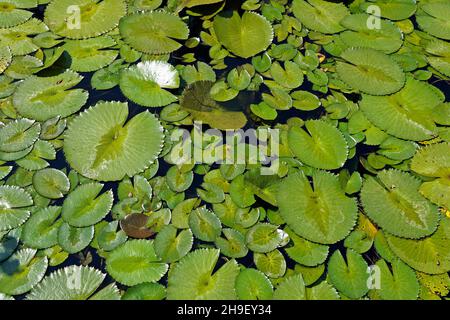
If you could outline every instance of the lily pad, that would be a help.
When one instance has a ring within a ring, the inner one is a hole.
[[[311,166],[322,169],[336,169],[342,167],[347,159],[348,149],[347,143],[341,132],[330,124],[320,120],[307,120],[305,125],[308,132],[297,126],[290,127],[288,137],[289,146],[293,153],[304,163]]]
[[[4,185],[0,187],[0,231],[13,229],[23,224],[30,216],[30,208],[33,204],[33,200],[31,196],[28,192],[23,189],[16,186],[10,186]]]
[[[173,266],[169,274],[167,292],[167,298],[175,300],[185,299],[196,300],[228,300],[236,298],[235,285],[235,280],[239,273],[239,269],[235,260],[231,260],[226,263],[217,270],[214,270],[219,257],[219,250],[215,249],[197,249],[187,255]]]
[[[101,102],[82,113],[71,122],[65,136],[64,150],[66,158],[70,165],[81,174],[92,179],[104,181],[120,180],[126,175],[132,176],[137,173],[142,172],[154,162],[161,149],[163,137],[163,132],[158,120],[148,112],[140,113],[127,121],[128,113],[128,107],[126,103],[112,102]]]
[[[52,168],[48,168],[37,171],[33,176],[33,185],[37,192],[41,195],[47,198],[52,199],[57,199],[62,197],[68,192],[70,188],[70,184],[69,180],[66,175],[62,171]]]
[[[374,95],[385,95],[394,93],[400,90],[405,85],[405,75],[399,65],[391,58],[387,55],[374,49],[364,48],[350,48],[341,53],[341,57],[345,61],[338,61],[336,65],[336,69],[339,76],[342,80],[353,88],[362,92]]]
[[[155,11],[151,12],[144,12],[131,14],[121,19],[119,27],[121,36],[124,41],[134,49],[149,54],[161,54],[173,52],[182,46],[178,41],[184,40],[188,39],[189,34],[189,30],[187,26],[178,16],[162,11]]]
[[[145,240],[130,240],[111,252],[106,261],[106,266],[109,274],[120,283],[130,286],[136,285],[145,282],[156,282],[167,272],[168,268],[167,264],[161,262],[155,253],[153,241]]]
[[[399,138],[418,141],[430,139],[436,135],[437,128],[432,116],[434,108],[444,100],[442,93],[429,84],[408,77],[405,87],[395,94],[388,96],[380,96],[364,95],[360,103],[361,109],[369,120],[378,127]]]
[[[85,227],[93,225],[105,217],[112,208],[113,200],[113,195],[111,190],[101,193],[103,186],[101,183],[87,183],[79,186],[68,195],[64,201],[62,208],[62,218],[73,227]]]
[[[262,16],[253,12],[245,12],[241,17],[237,11],[233,11],[231,12],[225,12],[215,17],[213,24],[216,35],[220,43],[235,55],[245,58],[251,57],[265,50],[270,44],[273,38],[273,30],[269,22]]]
[[[18,112],[23,116],[40,121],[44,121],[59,116],[64,118],[80,110],[82,106],[87,102],[88,94],[84,89],[70,89],[82,81],[83,77],[72,71],[63,72],[65,73],[50,77],[42,77],[32,76],[23,81],[18,87],[13,97],[13,103]]]
[[[91,267],[81,266],[71,266],[52,272],[49,276],[45,277],[27,296],[27,300],[87,300],[96,291],[103,281],[106,276],[98,270]]]
[[[174,67],[168,63],[160,61],[145,61],[126,69],[122,70],[120,76],[120,88],[124,95],[137,104],[147,107],[157,107],[164,106],[176,101],[177,97],[163,88],[171,89],[179,87],[179,77],[178,73]]]
[[[436,230],[439,220],[439,213],[437,207],[432,204],[419,193],[420,181],[411,175],[407,173],[395,170],[384,170],[379,173],[376,178],[371,177],[367,178],[363,185],[361,192],[361,201],[368,216],[386,231],[394,235],[402,237],[416,239],[431,235]]]
[[[299,235],[311,241],[324,244],[330,244],[338,242],[348,235],[356,222],[357,216],[357,208],[356,203],[353,199],[346,196],[340,185],[337,177],[330,173],[322,171],[317,171],[313,176],[313,187],[303,173],[295,173],[284,179],[280,185],[278,196],[278,202],[280,210],[280,214],[292,230]]]
[[[59,0],[55,1],[51,1],[47,7],[46,6],[44,21],[54,33],[72,39],[83,39],[98,36],[107,32],[118,26],[120,18],[124,16],[126,12],[126,3],[122,0]]]

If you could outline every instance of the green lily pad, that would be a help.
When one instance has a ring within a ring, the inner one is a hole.
[[[16,186],[10,186],[4,185],[0,187],[0,231],[13,229],[23,224],[30,216],[30,208],[33,204],[33,200],[31,196],[28,192],[23,189]]]
[[[166,296],[166,288],[162,285],[158,283],[143,283],[135,286],[130,287],[122,296],[121,300],[163,300]]]
[[[68,267],[52,272],[49,276],[45,277],[27,296],[27,300],[87,300],[96,291],[103,281],[106,276],[98,270],[91,267],[81,266],[68,266]]]
[[[158,120],[148,112],[140,113],[127,121],[128,113],[128,107],[126,103],[112,102],[101,102],[79,115],[71,122],[65,136],[64,151],[68,163],[81,174],[89,178],[104,181],[120,180],[126,175],[132,176],[137,173],[144,171],[148,166],[154,162],[161,149],[163,137],[163,132]]]
[[[221,232],[221,223],[218,217],[210,210],[203,206],[192,211],[189,216],[189,226],[196,237],[201,240],[206,241],[215,241]]]
[[[262,16],[253,12],[245,12],[241,17],[237,11],[232,11],[215,16],[213,24],[214,30],[219,42],[235,55],[245,58],[248,58],[254,56],[267,48],[273,40],[273,30],[269,22]]]
[[[347,236],[356,223],[357,215],[357,208],[355,200],[346,196],[340,185],[337,177],[330,173],[322,171],[318,171],[313,174],[313,187],[303,173],[298,173],[293,174],[283,180],[280,186],[278,194],[278,202],[280,210],[280,214],[292,230],[299,235],[311,241],[324,244],[330,244],[338,242]]]
[[[94,236],[94,226],[90,226],[82,228],[73,227],[66,223],[64,223],[59,227],[58,234],[58,243],[63,249],[69,253],[75,253],[79,252],[87,247],[91,242]]]
[[[42,249],[48,248],[58,244],[58,230],[61,224],[61,220],[58,220],[61,212],[61,207],[55,206],[50,206],[39,210],[32,215],[23,226],[23,230],[22,239],[25,244],[31,248]]]
[[[27,150],[29,147],[31,149],[23,155],[24,156],[30,152],[33,145],[38,138],[41,129],[40,124],[35,122],[35,121],[23,118],[11,122],[4,126],[0,128],[0,141],[1,145],[0,150],[5,153],[11,153],[11,154]]]
[[[367,178],[363,185],[361,192],[361,201],[368,216],[386,231],[394,235],[402,237],[416,239],[430,235],[436,230],[439,220],[439,213],[437,207],[419,194],[420,180],[407,173],[395,170],[384,170],[379,173],[376,178],[371,177]]]
[[[293,275],[285,278],[277,287],[274,293],[273,298],[275,300],[306,300],[306,290],[304,282],[302,276],[299,274]]]
[[[349,12],[345,5],[341,3],[334,3],[321,0],[293,0],[292,9],[295,16],[297,18],[309,29],[327,34],[333,34],[344,30],[345,28],[338,23],[349,14]]]
[[[48,265],[48,261],[46,257],[40,257],[36,256],[36,250],[28,248],[25,248],[15,252],[9,259],[0,264],[0,292],[10,295],[18,295],[23,294],[31,290],[35,285],[39,283],[44,276]]]
[[[126,2],[122,0],[60,0],[58,1],[51,1],[47,7],[46,6],[44,21],[55,34],[72,39],[81,39],[94,37],[105,33],[113,29],[118,26],[120,18],[124,16],[126,12]]]
[[[271,278],[281,278],[286,272],[287,265],[284,257],[282,253],[277,249],[267,253],[254,253],[253,258],[255,264],[258,270],[262,272],[266,275]]]
[[[385,95],[394,93],[400,90],[405,85],[405,75],[399,65],[387,55],[374,49],[364,48],[350,48],[342,52],[341,57],[345,61],[338,61],[336,65],[336,69],[339,76],[344,82],[353,88],[362,92],[374,95]]]
[[[88,94],[84,89],[70,89],[82,81],[83,77],[72,71],[63,72],[65,73],[50,77],[42,77],[32,76],[23,81],[18,87],[13,97],[13,103],[18,112],[23,116],[40,121],[44,121],[59,116],[64,118],[80,110],[87,100]]]
[[[348,249],[346,253],[346,261],[343,257],[339,250],[336,250],[328,262],[328,275],[331,282],[339,291],[349,298],[356,299],[363,297],[368,292],[369,288],[367,284],[369,276],[367,263],[361,255],[350,249]]]
[[[154,244],[155,252],[164,262],[171,263],[179,260],[187,254],[191,250],[193,243],[193,235],[190,229],[182,230],[178,233],[176,228],[172,225],[168,225],[163,227],[154,240]]]
[[[448,196],[450,193],[449,177],[450,173],[450,143],[440,143],[420,148],[411,161],[411,170],[423,176],[436,178],[434,180],[423,182],[419,189],[420,193],[433,202],[446,208],[450,208],[450,200]]]
[[[127,16],[121,19],[119,27],[121,36],[124,41],[134,49],[149,54],[161,54],[173,52],[182,46],[178,41],[188,39],[189,34],[189,30],[187,26],[178,16],[162,11],[135,13]]]
[[[236,299],[235,284],[235,280],[239,273],[239,268],[235,260],[231,260],[226,263],[217,270],[214,270],[219,258],[219,250],[215,249],[199,249],[192,252],[187,255],[174,265],[169,274],[167,292],[167,298],[170,300],[179,300],[183,299],[198,300],[227,300]]]
[[[299,159],[306,164],[321,169],[336,169],[342,167],[347,159],[348,149],[347,143],[341,132],[330,124],[320,120],[307,120],[305,125],[308,132],[297,126],[293,126],[289,128],[288,138],[289,146],[292,151]]]
[[[367,25],[370,18],[369,14],[353,14],[345,17],[340,23],[348,29],[340,34],[341,39],[348,47],[364,47],[378,50],[388,54],[395,52],[401,47],[403,43],[402,34],[399,28],[393,23],[387,20],[380,20],[380,24],[379,28],[368,29]]]
[[[433,109],[444,100],[442,93],[434,87],[421,81],[408,77],[405,87],[395,94],[388,96],[380,96],[364,95],[360,103],[361,109],[366,117],[374,124],[378,127],[399,138],[418,141],[433,138],[436,134],[437,129],[432,117]]]
[[[259,271],[254,269],[249,268],[241,271],[236,279],[236,292],[239,299],[246,300],[271,300],[273,293],[273,288],[271,283],[265,275]]]
[[[164,106],[176,101],[177,97],[163,88],[170,88],[168,89],[178,88],[179,84],[179,77],[178,73],[174,67],[168,63],[160,61],[145,61],[126,69],[122,70],[120,76],[120,87],[125,96],[137,104],[147,107],[157,107]]]
[[[412,269],[398,259],[393,262],[390,269],[384,260],[379,260],[376,264],[380,269],[380,286],[379,293],[382,299],[387,300],[416,300],[419,293],[419,284],[416,275]]]
[[[450,235],[450,221],[447,217],[440,221],[440,225],[436,231],[431,236],[420,239],[407,239],[394,236],[387,234],[385,236],[390,248],[403,261],[416,270],[431,274],[440,274],[450,271],[450,247],[449,243]]]
[[[130,240],[111,252],[106,261],[106,267],[110,275],[119,282],[126,285],[131,286],[146,282],[156,282],[168,271],[168,265],[160,261],[155,252],[153,241],[145,240]]]
[[[101,183],[88,183],[79,186],[68,195],[64,201],[62,208],[62,218],[73,227],[85,227],[93,225],[103,219],[108,213],[111,210],[113,202],[113,194],[111,190],[101,193],[103,186]]]
[[[116,44],[113,38],[108,36],[99,37],[83,40],[67,40],[63,47],[71,57],[70,69],[79,72],[90,72],[98,70],[111,64],[115,60],[119,53],[117,50],[112,49]]]
[[[33,185],[37,192],[41,195],[47,198],[52,199],[57,199],[62,197],[68,192],[70,188],[70,184],[69,180],[66,175],[62,171],[52,168],[48,168],[37,171],[33,176]]]

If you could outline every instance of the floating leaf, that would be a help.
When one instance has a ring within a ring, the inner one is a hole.
[[[235,55],[245,58],[248,58],[254,56],[267,48],[273,40],[273,31],[269,22],[262,16],[256,13],[246,11],[241,17],[237,11],[229,11],[216,16],[213,23],[215,33],[220,43]]]
[[[341,132],[330,124],[320,120],[307,120],[305,125],[308,132],[297,126],[290,127],[288,135],[289,146],[293,153],[304,163],[311,166],[322,169],[336,169],[342,167],[347,159],[348,147],[345,139]]]
[[[286,266],[286,261],[283,254],[277,249],[267,253],[254,253],[253,259],[256,266],[258,270],[262,272],[266,275],[271,278],[279,278],[283,276],[286,272],[287,264]]]
[[[338,23],[350,13],[343,3],[334,3],[321,0],[310,0],[306,1],[302,0],[293,0],[292,9],[295,16],[297,18],[308,28],[312,30],[327,34],[333,34],[344,30],[345,28]]]
[[[42,77],[32,76],[23,81],[18,87],[13,97],[13,103],[18,112],[23,116],[40,121],[44,121],[58,116],[64,118],[80,110],[82,106],[87,102],[88,94],[84,89],[70,89],[81,81],[83,77],[76,73],[71,71],[67,71],[53,77]]]
[[[57,199],[62,197],[68,192],[70,188],[70,184],[69,180],[66,175],[62,171],[52,168],[48,168],[37,171],[33,176],[33,185],[37,192],[41,195],[47,198],[52,199]]]
[[[405,75],[397,63],[388,56],[376,50],[367,48],[349,48],[340,55],[346,61],[338,61],[336,65],[336,69],[339,76],[342,80],[353,88],[372,95],[385,95],[397,92],[404,86],[405,80]]]
[[[285,248],[285,250],[289,257],[295,261],[305,266],[313,267],[323,263],[326,259],[328,255],[329,248],[328,246],[315,243],[302,238],[297,235],[291,230],[289,228],[285,230],[288,234],[293,243],[293,246]]]
[[[450,14],[450,4],[444,1],[439,1],[434,3],[424,3],[421,7],[421,11],[416,14],[416,19],[419,27],[428,33],[441,39],[450,40],[450,27],[448,24],[448,19],[447,19]]]
[[[63,47],[71,57],[70,69],[80,72],[89,72],[98,70],[110,64],[115,60],[119,53],[117,50],[110,49],[117,44],[110,36],[104,36],[83,40],[67,40]]]
[[[379,293],[382,299],[387,300],[416,300],[419,293],[419,284],[414,271],[398,259],[392,263],[391,270],[384,260],[379,260],[376,264],[380,269],[380,288]]]
[[[167,105],[177,100],[177,97],[163,88],[178,88],[179,84],[179,77],[178,73],[174,67],[168,63],[160,61],[145,61],[126,69],[122,70],[120,77],[120,87],[125,96],[137,104],[148,107],[158,107]]]
[[[263,253],[272,251],[277,248],[283,239],[283,232],[277,228],[278,226],[265,223],[257,224],[247,231],[246,236],[246,244],[248,248],[254,252]]]
[[[231,129],[238,129],[243,127],[247,121],[245,114],[241,112],[237,111],[228,110],[220,105],[213,99],[211,98],[210,93],[213,83],[209,81],[200,81],[192,84],[185,89],[180,99],[180,105],[182,109],[188,111],[195,120],[204,122],[215,128],[224,130]]]
[[[85,227],[93,225],[105,217],[107,213],[111,210],[113,202],[113,195],[111,190],[105,192],[100,195],[103,185],[100,183],[87,183],[79,186],[68,195],[64,201],[62,208],[62,218],[73,227]]]
[[[163,300],[166,295],[166,288],[162,285],[158,283],[143,283],[138,285],[131,287],[122,295],[122,300]]]
[[[23,3],[19,0],[7,0],[9,1],[2,2],[2,6],[0,6],[0,28],[9,28],[21,24],[25,22],[32,17],[33,13],[31,11],[23,10],[30,7],[25,3]]]
[[[156,237],[154,243],[155,253],[165,262],[171,263],[177,261],[187,254],[191,250],[193,243],[193,237],[192,233],[189,229],[180,231],[177,235],[177,230],[173,225],[168,225],[163,227]]]
[[[239,269],[235,260],[230,260],[213,273],[219,257],[219,250],[215,249],[199,249],[190,253],[176,263],[169,274],[167,292],[167,298],[171,300],[180,300],[184,299],[197,300],[230,300],[236,298],[235,287],[235,280],[239,273]]]
[[[33,200],[29,193],[23,189],[16,186],[0,186],[0,231],[5,230],[9,230],[17,227],[24,223],[28,219],[30,215],[30,208],[33,204]]]
[[[395,170],[384,170],[379,173],[376,178],[371,177],[367,178],[363,185],[361,192],[361,201],[368,216],[387,232],[397,236],[415,239],[430,235],[436,230],[439,220],[439,214],[437,208],[422,196],[418,192],[420,181],[411,175],[407,173]]]
[[[38,283],[39,283],[44,276],[48,265],[47,257],[40,257],[36,256],[36,250],[27,248],[25,248],[15,252],[15,253],[7,260],[0,264],[0,292],[11,295],[18,295],[23,294],[29,291]]]
[[[427,177],[434,177],[434,180],[423,182],[419,189],[420,193],[433,202],[446,208],[450,208],[450,200],[448,196],[450,192],[449,178],[450,174],[450,143],[441,143],[439,144],[435,144],[419,149],[411,161],[411,170]]]
[[[378,96],[364,95],[360,104],[362,110],[367,118],[374,124],[388,133],[402,139],[406,139],[418,141],[430,139],[436,135],[436,126],[433,120],[432,114],[435,107],[443,101],[442,93],[432,86],[421,81],[408,77],[405,87],[395,94],[388,96]]]
[[[192,211],[189,216],[189,226],[196,237],[201,240],[206,241],[214,241],[220,235],[221,231],[221,223],[218,217],[214,213],[203,206]]]
[[[32,215],[27,221],[23,227],[22,241],[28,246],[32,248],[42,249],[52,247],[58,243],[58,230],[61,223],[58,219],[61,212],[61,207],[55,206],[50,206],[39,210]]]
[[[121,19],[119,27],[121,36],[124,41],[134,49],[149,54],[161,54],[173,52],[182,46],[178,41],[188,39],[189,34],[189,30],[187,26],[178,16],[162,11],[154,11],[152,12],[134,13]]]
[[[368,269],[368,265],[361,255],[350,249],[346,250],[346,261],[343,257],[339,250],[336,250],[328,262],[328,273],[331,283],[342,293],[349,298],[356,299],[363,297],[368,292],[369,288],[367,284],[369,276]]]
[[[142,112],[127,121],[128,113],[128,107],[127,103],[111,102],[101,102],[82,113],[71,122],[65,136],[64,150],[66,158],[70,165],[81,174],[89,178],[104,181],[120,180],[126,175],[132,176],[146,169],[157,157],[161,149],[163,134],[158,120],[148,112]]]
[[[278,286],[275,291],[273,296],[274,300],[306,300],[306,290],[304,282],[302,276],[299,274],[293,275],[288,277],[282,282]]]
[[[271,300],[273,293],[273,288],[271,283],[265,275],[259,271],[254,269],[249,268],[241,271],[236,279],[236,292],[239,299],[246,300]]]
[[[91,242],[94,236],[94,226],[90,226],[82,228],[73,227],[66,223],[63,223],[60,227],[58,231],[58,243],[63,249],[69,253],[75,253],[79,252],[88,246]]]
[[[27,119],[23,119],[15,120],[0,128],[0,141],[1,145],[0,150],[3,152],[12,153],[22,151],[32,146],[34,142],[38,139],[40,131],[40,125],[32,120]],[[25,156],[28,152],[24,154]]]
[[[313,176],[313,187],[303,173],[295,173],[284,179],[280,185],[278,196],[278,202],[280,210],[280,214],[292,230],[299,235],[311,241],[326,244],[336,243],[346,237],[355,224],[357,216],[357,207],[354,199],[347,197],[339,184],[338,178],[330,173],[322,171],[317,171]]]
[[[101,284],[106,276],[98,270],[91,267],[73,265],[53,272],[42,280],[27,296],[27,300],[88,300]]]
[[[110,275],[119,282],[126,285],[131,286],[145,282],[156,282],[166,273],[168,268],[167,264],[160,262],[160,259],[156,256],[154,248],[153,241],[145,240],[130,240],[111,252],[106,261],[106,267]]]
[[[340,37],[345,44],[350,47],[366,47],[378,50],[388,54],[397,51],[402,45],[403,42],[401,30],[393,23],[387,20],[380,20],[379,24],[379,28],[375,28],[369,29],[367,26],[371,16],[367,14],[353,14],[345,17],[340,23],[348,29],[340,34]]]
[[[395,254],[406,263],[413,268],[419,271],[431,274],[440,274],[450,271],[450,220],[446,218],[440,221],[440,225],[434,234],[428,237],[416,240],[401,238],[386,234],[386,238],[390,247]]]
[[[361,4],[361,9],[367,11],[369,6],[374,5],[378,6],[380,15],[385,18],[392,20],[403,20],[408,18],[414,14],[416,10],[417,5],[416,4],[416,0],[370,0]]]
[[[126,14],[126,4],[124,0],[58,0],[52,2],[46,7],[44,21],[54,33],[72,39],[80,39],[98,36],[107,32],[118,26],[120,18]]]
[[[0,48],[0,74],[1,74],[8,68],[12,61],[12,55],[11,50],[8,46],[4,46]]]

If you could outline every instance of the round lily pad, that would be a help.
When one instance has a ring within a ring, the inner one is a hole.
[[[82,113],[71,122],[65,136],[64,151],[68,163],[81,174],[89,178],[102,181],[109,181],[120,180],[126,175],[132,176],[137,173],[142,172],[154,162],[162,147],[163,133],[158,120],[148,112],[141,113],[128,120],[128,107],[126,103],[112,102],[101,102]]]
[[[106,267],[109,274],[119,282],[126,285],[131,286],[146,282],[156,282],[167,272],[168,268],[167,264],[161,262],[155,253],[153,241],[145,240],[130,240],[125,243],[111,252],[106,261]]]
[[[124,41],[134,49],[149,54],[158,54],[169,53],[180,48],[181,44],[177,41],[188,39],[189,34],[189,30],[187,26],[178,16],[162,11],[155,11],[151,12],[142,12],[129,15],[121,19],[119,27],[121,36]]]
[[[364,48],[349,48],[342,53],[341,57],[345,61],[338,61],[336,65],[336,69],[339,76],[342,80],[356,90],[373,95],[385,95],[394,93],[400,90],[405,85],[405,74],[398,64],[387,55],[374,49]]]
[[[53,199],[57,199],[62,197],[68,192],[70,188],[70,184],[69,180],[66,175],[62,171],[52,168],[48,168],[37,171],[33,176],[33,185],[37,192],[41,195],[47,198]]]

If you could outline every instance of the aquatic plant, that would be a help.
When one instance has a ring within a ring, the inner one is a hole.
[[[364,299],[448,299],[450,290],[450,67],[450,5],[447,0],[242,0],[0,0],[0,299],[70,299],[89,300],[217,299],[294,299],[307,300]]]

